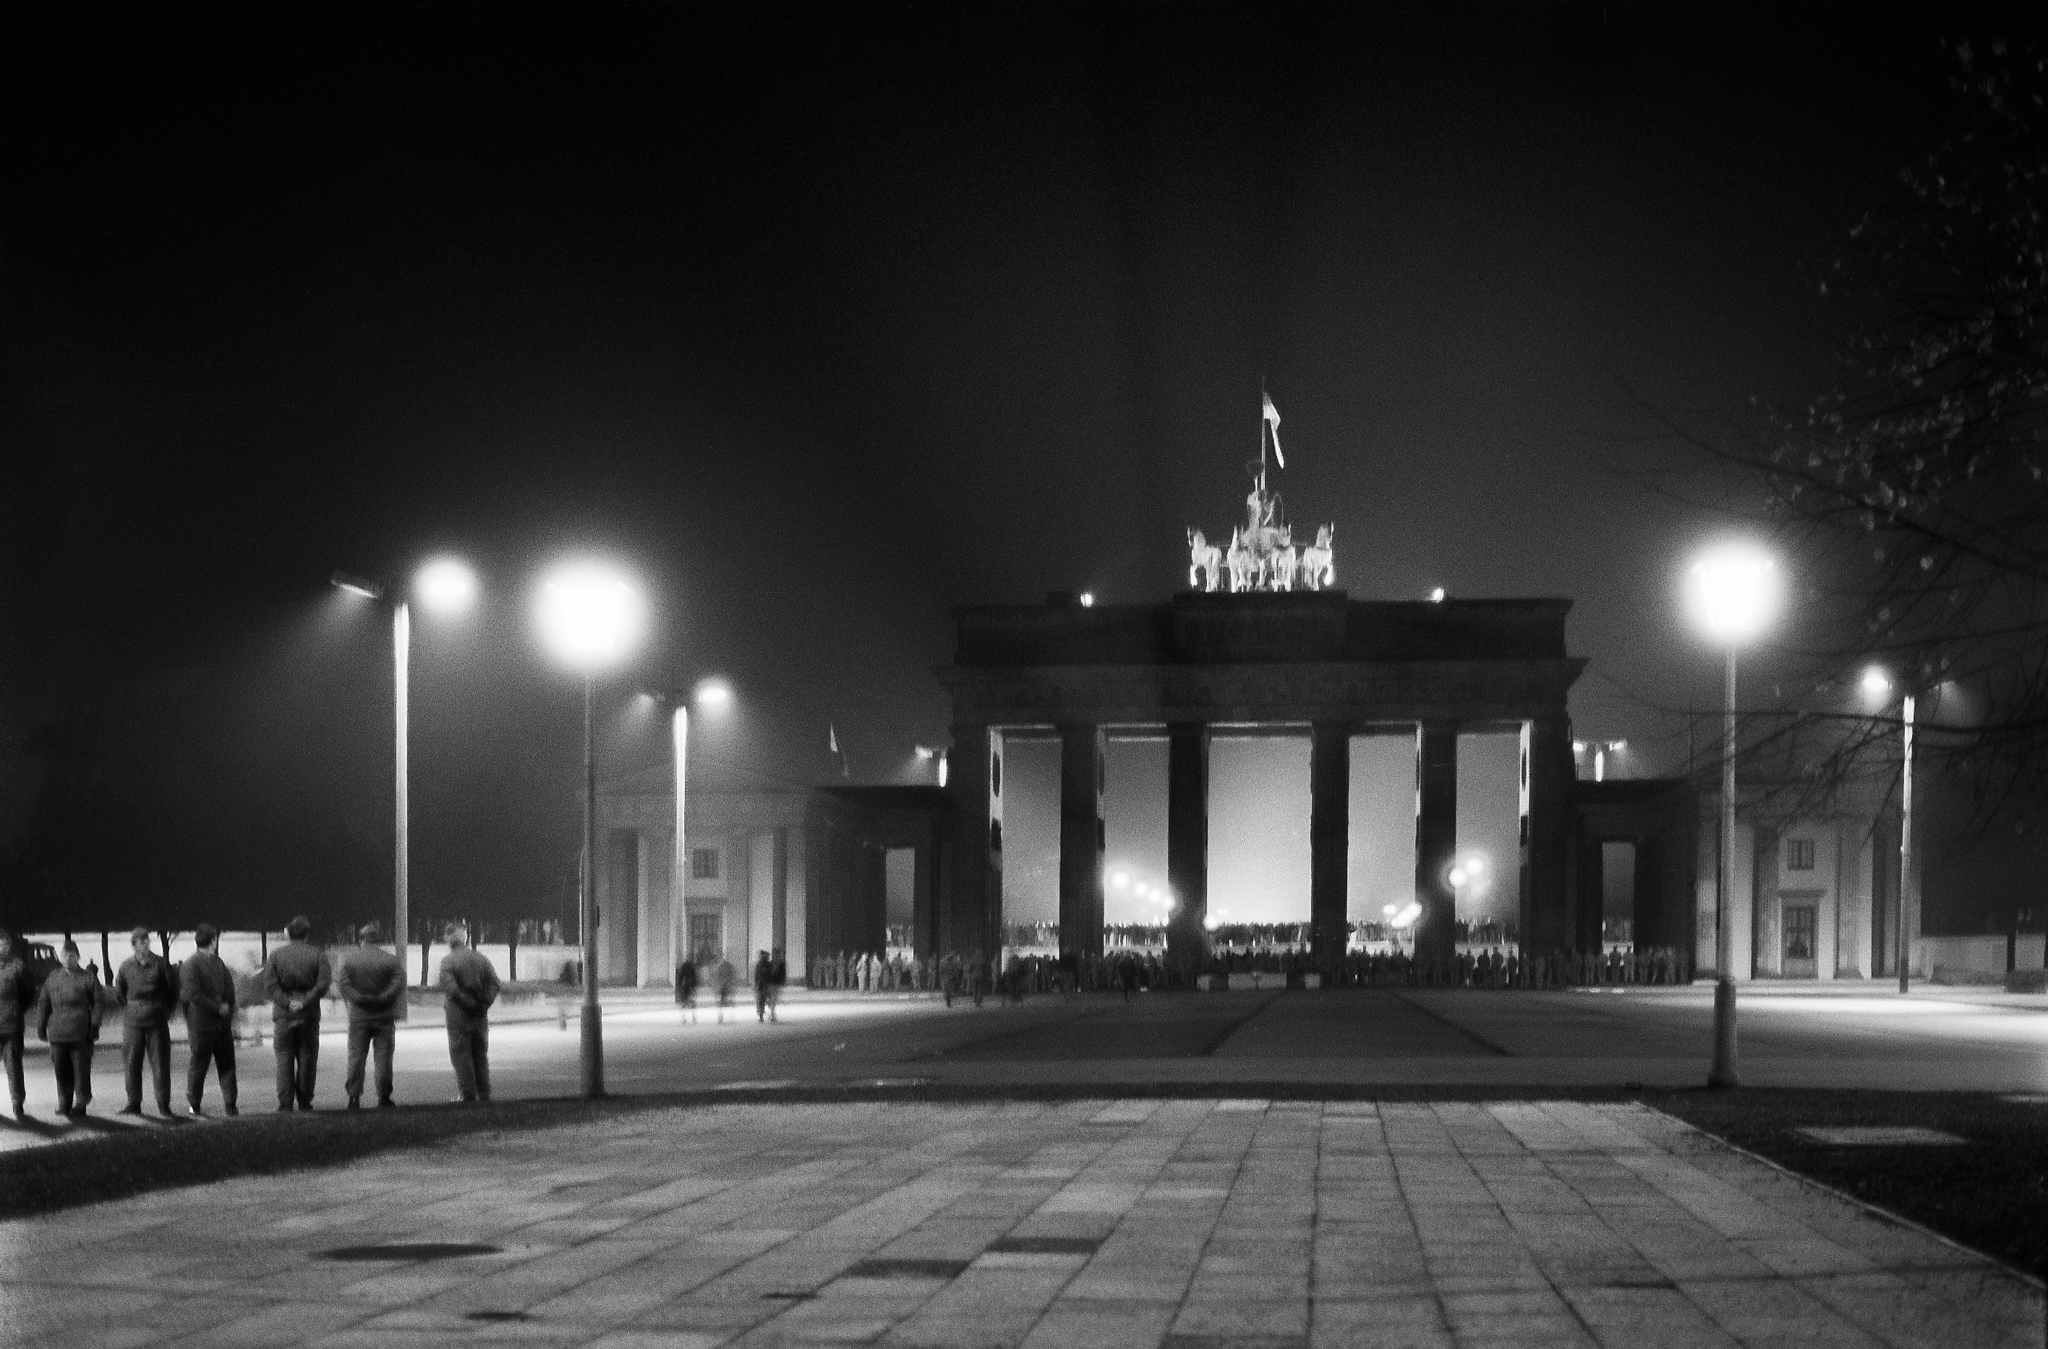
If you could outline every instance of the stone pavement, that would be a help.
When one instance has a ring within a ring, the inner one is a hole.
[[[657,1349],[872,1341],[888,1345],[1133,1347],[1551,1345],[2039,1345],[2044,1313],[2041,1286],[1930,1235],[1885,1219],[1635,1103],[1289,1103],[1225,1099],[706,1107],[641,1112],[582,1127],[488,1135],[294,1175],[242,1179],[0,1225],[0,1344],[41,1346],[228,1345],[409,1346],[447,1343]],[[472,1243],[491,1249],[430,1260],[431,1251],[331,1254],[340,1248]]]

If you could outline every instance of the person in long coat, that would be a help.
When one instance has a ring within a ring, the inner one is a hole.
[[[0,928],[0,1067],[4,1067],[14,1118],[24,1118],[26,1091],[23,1065],[26,1027],[33,1010],[35,990],[26,964],[14,954],[12,934]]]
[[[311,922],[302,915],[294,917],[286,927],[289,943],[271,951],[263,969],[263,984],[272,1004],[278,1111],[312,1111],[317,1075],[321,1004],[331,984],[331,971],[322,951],[308,942]]]
[[[468,932],[461,924],[450,924],[444,938],[451,949],[440,964],[438,984],[445,997],[447,1035],[450,1058],[457,1082],[458,1099],[464,1102],[489,1102],[491,1094],[488,1055],[488,1011],[499,995],[501,984],[489,960],[468,945]]]
[[[204,1084],[209,1065],[215,1070],[226,1115],[236,1116],[238,1087],[233,1028],[237,999],[235,977],[216,952],[218,932],[213,925],[201,923],[195,931],[196,952],[180,964],[177,997],[185,1015],[189,1041],[187,1102],[192,1115],[201,1116]]]
[[[345,955],[336,971],[333,987],[348,1008],[347,1065],[345,1079],[346,1109],[359,1109],[368,1062],[374,1052],[376,1103],[379,1108],[393,1108],[393,1060],[396,1022],[405,1014],[406,972],[400,957],[381,948],[382,930],[374,921],[359,930],[359,946]]]
[[[166,958],[151,950],[149,929],[137,926],[131,934],[132,955],[120,966],[113,988],[122,1010],[123,1036],[122,1048],[127,1101],[118,1114],[139,1116],[142,1112],[143,1069],[148,1066],[160,1114],[171,1117],[170,1016],[177,1003],[176,971]]]
[[[91,1065],[102,1016],[99,982],[81,967],[77,943],[67,939],[62,946],[63,967],[45,977],[36,1006],[36,1034],[50,1045],[57,1090],[59,1115],[83,1118],[92,1098]]]

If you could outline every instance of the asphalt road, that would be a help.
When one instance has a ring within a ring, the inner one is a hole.
[[[1703,1081],[1711,1044],[1711,991],[1700,989],[1556,992],[1394,990],[1141,995],[1128,1005],[1115,995],[1034,998],[1022,1006],[944,1007],[935,1001],[795,995],[774,1024],[758,1024],[747,1006],[721,1026],[707,1008],[688,1026],[674,1007],[640,993],[609,997],[604,1021],[607,1086],[613,1092],[658,1092],[741,1084],[938,1081],[970,1084],[1099,1083],[1106,1089],[1142,1082],[1231,1085],[1279,1082],[1549,1086],[1687,1085]],[[1742,1074],[1753,1085],[2048,1092],[2048,998],[1971,995],[1935,990],[1907,996],[1861,987],[1851,990],[1755,990],[1740,1007]],[[495,1026],[492,1055],[497,1096],[567,1096],[578,1091],[578,1025],[572,1008],[565,1028],[552,1020]],[[445,1102],[453,1092],[442,1031],[422,1026],[399,1032],[396,1094],[401,1103]],[[71,1131],[54,1120],[54,1089],[46,1056],[29,1057],[31,1125],[0,1130],[0,1147],[29,1145]],[[271,1049],[245,1044],[239,1050],[244,1111],[274,1106]],[[108,1117],[123,1101],[117,1031],[97,1055],[93,1114]],[[323,1037],[318,1106],[342,1104],[343,1038],[338,1027]],[[174,1103],[183,1110],[183,1045],[174,1050]]]

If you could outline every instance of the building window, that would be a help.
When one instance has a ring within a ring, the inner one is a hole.
[[[1810,961],[1814,958],[1816,917],[1816,908],[1812,905],[1787,905],[1783,912],[1783,955],[1786,960]]]
[[[692,956],[701,963],[714,963],[719,958],[722,947],[722,916],[717,913],[695,913],[688,915],[688,937]]]
[[[697,880],[714,880],[719,878],[719,851],[715,848],[694,848],[691,852],[691,877]]]
[[[1787,869],[1795,871],[1811,871],[1815,869],[1815,841],[1810,838],[1794,838],[1787,841]]]

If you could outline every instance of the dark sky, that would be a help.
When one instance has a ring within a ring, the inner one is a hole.
[[[1751,397],[1796,397],[1823,384],[1851,312],[1817,294],[1811,275],[1937,129],[1946,71],[1936,18],[1873,23],[1865,11],[1626,6],[888,6],[296,8],[272,14],[102,10],[10,40],[0,58],[0,714],[0,832],[15,832],[49,784],[52,744],[132,765],[129,810],[276,842],[318,836],[369,894],[388,835],[388,652],[378,618],[326,588],[333,568],[397,576],[444,548],[470,558],[487,590],[475,617],[417,626],[415,793],[421,892],[456,906],[559,891],[574,845],[578,691],[529,636],[535,574],[564,551],[598,549],[633,566],[654,605],[649,645],[614,690],[728,674],[741,694],[731,725],[706,731],[707,772],[742,765],[760,781],[821,778],[830,723],[862,779],[906,773],[912,744],[943,740],[947,607],[1091,585],[1108,600],[1159,600],[1185,575],[1184,526],[1224,530],[1240,509],[1263,379],[1285,415],[1283,489],[1296,522],[1336,522],[1340,584],[1357,596],[1572,594],[1572,646],[1595,662],[1572,704],[1582,734],[1633,737],[1643,773],[1672,767],[1673,745],[1615,685],[1670,703],[1712,705],[1717,666],[1675,616],[1678,564],[1711,525],[1643,488],[1670,459],[1635,399],[1689,416],[1742,419]],[[616,763],[660,757],[659,736],[608,712]]]

